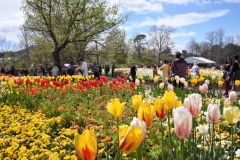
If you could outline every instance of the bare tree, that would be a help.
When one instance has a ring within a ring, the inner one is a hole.
[[[214,50],[213,46],[216,44],[216,32],[212,31],[213,32],[207,32],[206,34],[206,38],[209,42],[211,49],[210,55],[208,55],[209,58],[213,60]]]
[[[7,63],[6,58],[6,54],[9,52],[10,48],[10,43],[6,41],[6,38],[2,36],[0,38],[0,47],[1,59],[2,57],[1,62],[3,67],[5,67],[6,63]]]
[[[19,54],[21,58],[24,62],[24,66],[27,67],[27,65],[30,61],[30,48],[32,45],[30,38],[30,33],[26,28],[22,28],[20,29],[21,33],[22,34],[18,35],[19,41],[20,39],[20,43],[19,45],[20,49],[21,49],[23,50],[19,51]]]
[[[174,43],[171,36],[172,36],[173,32],[175,31],[171,26],[167,26],[163,24],[159,27],[155,26],[152,26],[148,34],[149,34],[150,38],[150,42],[151,46],[157,50],[158,58],[158,67],[160,64],[160,58],[161,52],[167,48],[167,47],[171,47],[170,48],[174,46]]]

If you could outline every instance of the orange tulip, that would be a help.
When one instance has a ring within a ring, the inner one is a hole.
[[[154,111],[154,107],[148,102],[144,102],[146,103],[143,103],[140,107],[138,111],[138,117],[140,121],[144,121],[146,123],[147,127],[150,127],[152,123]]]
[[[160,99],[157,99],[155,102],[155,111],[156,109],[155,113],[156,111],[156,116],[161,119],[163,119],[166,115],[168,111],[164,104],[164,100]]]
[[[94,135],[94,131],[93,130],[89,131],[90,130],[85,130],[81,135],[77,133],[74,137],[74,143],[76,152],[78,159],[83,160],[94,160],[96,156],[97,152],[97,141]]]

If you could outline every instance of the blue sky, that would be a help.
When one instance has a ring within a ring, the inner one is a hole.
[[[173,27],[175,30],[173,38],[176,44],[174,50],[178,50],[187,49],[187,45],[191,38],[195,38],[197,42],[206,41],[206,33],[208,32],[215,31],[221,28],[225,31],[225,36],[233,36],[240,33],[240,0],[108,0],[110,4],[115,3],[120,3],[122,6],[120,10],[121,13],[130,13],[129,20],[124,24],[120,26],[125,28],[128,38],[133,38],[137,34],[147,34],[153,25],[159,26],[163,24]],[[0,36],[13,43],[18,43],[19,41],[18,37],[19,33],[18,27],[22,24],[24,20],[22,11],[20,10],[21,4],[21,0],[0,0]]]

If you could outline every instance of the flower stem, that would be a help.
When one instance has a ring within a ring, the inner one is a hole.
[[[164,136],[163,131],[164,133],[163,128],[162,119],[160,120],[161,122],[161,129],[162,137],[161,135],[162,147],[162,159],[164,159],[164,148],[163,141],[164,143],[163,136]]]
[[[233,151],[234,144],[233,137],[233,126],[231,124],[231,142],[232,140],[231,147],[231,160],[235,159],[234,158]]]
[[[181,160],[184,160],[184,139],[181,139]]]
[[[215,134],[213,133],[215,133],[214,128],[214,122],[212,123],[213,125],[212,137],[211,142],[211,151],[212,159],[214,159],[214,155],[213,148],[214,138]]]
[[[142,160],[143,158],[143,141],[138,148],[137,152],[138,156],[138,160]]]
[[[167,118],[168,116],[168,122],[169,132],[169,136],[168,136],[170,144],[170,150],[172,150],[172,145],[171,136],[171,132],[170,119],[170,112],[168,112],[167,116],[168,114]]]
[[[117,160],[121,160],[120,146],[119,137],[119,120],[117,117],[117,127],[118,131],[117,142],[118,145],[117,150]]]
[[[193,120],[193,128],[192,126],[193,130],[193,159],[195,160],[195,140],[196,136],[195,127],[195,118],[191,119]]]

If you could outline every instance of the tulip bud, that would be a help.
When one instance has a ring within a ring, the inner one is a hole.
[[[184,87],[187,88],[188,88],[188,82],[186,80],[184,83]]]
[[[191,132],[192,126],[192,116],[188,109],[184,108],[186,107],[181,106],[181,107],[176,108],[178,109],[173,109],[173,117],[175,132],[178,137],[184,139],[188,138]]]
[[[143,140],[144,134],[141,127],[137,126],[138,127],[132,126],[122,125],[124,126],[119,126],[119,144],[120,144],[119,148],[124,152],[127,154],[134,152],[139,146],[142,142]]]
[[[235,91],[231,91],[229,94],[229,98],[230,102],[236,102],[237,100],[237,93]]]
[[[140,80],[138,79],[135,80],[135,85],[138,86],[140,85]]]
[[[210,82],[209,80],[205,80],[205,84],[208,84],[209,86]]]
[[[74,137],[74,143],[76,152],[78,159],[85,160],[94,160],[96,156],[97,152],[97,141],[94,135],[93,130],[89,131],[90,130],[85,130],[81,135],[77,133]]]
[[[138,118],[134,117],[133,116],[133,120],[130,124],[130,126],[138,127],[142,127],[141,128],[144,136],[143,137],[142,143],[145,139],[147,131],[146,128],[146,123],[144,121],[140,121]]]
[[[219,119],[221,115],[220,112],[220,107],[216,104],[209,104],[208,107],[207,112],[209,113],[207,115],[209,120],[212,122],[218,122]]]
[[[173,91],[173,85],[172,84],[168,84],[168,91]]]
[[[160,83],[159,86],[160,89],[163,89],[165,84],[164,83]]]
[[[186,97],[184,100],[184,107],[188,109],[194,118],[195,117],[199,114],[199,113],[201,109],[202,105],[202,98],[200,94],[190,94],[187,99]]]
[[[138,95],[134,95],[132,98],[132,106],[134,110],[138,110],[140,106],[142,103],[142,96]]]

